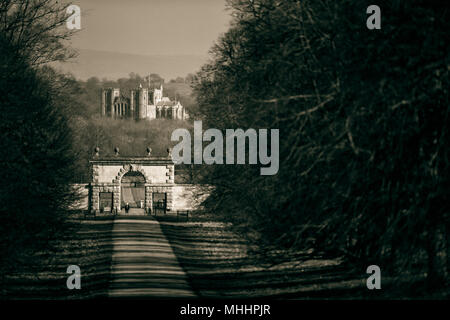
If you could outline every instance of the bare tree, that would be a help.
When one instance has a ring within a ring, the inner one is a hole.
[[[52,0],[2,0],[0,3],[0,31],[9,42],[18,50],[20,55],[28,58],[28,62],[33,66],[37,66],[51,62],[58,61],[62,61],[75,57],[75,52],[68,47],[66,42],[75,31],[67,29],[65,25],[69,15],[65,12],[70,3],[63,2]]]

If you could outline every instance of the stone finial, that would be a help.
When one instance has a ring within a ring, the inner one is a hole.
[[[119,156],[119,148],[117,147],[115,147],[114,152],[115,152],[115,156]]]
[[[98,146],[94,149],[95,154],[94,155],[95,157],[99,157],[99,153],[100,149]]]
[[[168,157],[172,157],[172,148],[169,148],[167,149]]]
[[[147,156],[150,157],[151,155],[152,149],[149,147],[148,146],[146,150],[147,152]]]

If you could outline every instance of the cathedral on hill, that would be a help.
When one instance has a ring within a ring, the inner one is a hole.
[[[188,115],[182,104],[178,101],[171,101],[170,98],[163,96],[163,86],[161,83],[160,88],[150,89],[150,84],[147,88],[140,85],[137,89],[131,90],[129,98],[121,94],[119,88],[110,88],[102,89],[101,108],[101,113],[103,117],[118,118],[125,118],[138,120],[147,119],[173,119],[184,120],[188,119]]]

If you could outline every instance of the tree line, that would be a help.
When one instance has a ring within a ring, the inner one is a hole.
[[[230,29],[218,39],[211,51],[211,60],[198,74],[194,87],[199,113],[206,128],[276,128],[280,130],[280,169],[276,176],[260,176],[255,166],[206,166],[198,175],[203,182],[215,185],[215,190],[205,203],[206,207],[230,221],[264,251],[273,248],[293,252],[312,247],[314,252],[343,257],[352,267],[364,273],[367,266],[377,264],[386,275],[426,274],[429,289],[446,285],[449,263],[449,193],[450,189],[449,106],[449,35],[448,30],[449,8],[438,1],[378,1],[382,11],[382,29],[369,31],[366,27],[366,9],[371,3],[366,1],[296,0],[227,0],[233,19]]]
[[[66,60],[75,55],[66,44],[72,33],[64,27],[66,19],[65,5],[52,0],[5,0],[0,3],[0,93],[0,126],[1,138],[0,173],[4,180],[0,187],[0,257],[0,282],[4,293],[3,279],[9,272],[19,272],[22,268],[38,263],[37,252],[52,252],[52,241],[71,228],[67,218],[70,206],[78,197],[69,184],[74,178],[75,166],[74,160],[73,135],[68,122],[69,109],[65,103],[67,96],[64,89],[67,85],[66,78],[47,66],[50,62]]]

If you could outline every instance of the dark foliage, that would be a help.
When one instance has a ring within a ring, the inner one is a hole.
[[[0,130],[1,134],[0,145],[0,173],[3,179],[0,189],[0,253],[2,260],[0,267],[2,273],[19,268],[22,263],[31,263],[34,253],[47,247],[49,241],[63,231],[67,215],[67,210],[76,197],[70,185],[74,173],[71,131],[68,127],[63,105],[59,103],[53,85],[44,78],[39,76],[35,70],[29,67],[28,58],[17,54],[18,50],[2,35],[0,39]]]
[[[366,29],[366,9],[371,3],[364,1],[231,0],[229,4],[234,16],[232,27],[217,43],[212,50],[213,61],[202,68],[195,88],[200,110],[209,128],[280,128],[280,172],[275,176],[260,176],[257,166],[208,166],[204,180],[217,186],[206,205],[242,227],[245,233],[261,245],[294,250],[312,245],[316,250],[334,255],[343,255],[361,269],[375,263],[390,274],[427,273],[430,284],[445,284],[447,272],[450,185],[449,106],[449,7],[438,1],[378,1],[382,11],[382,30]]]

